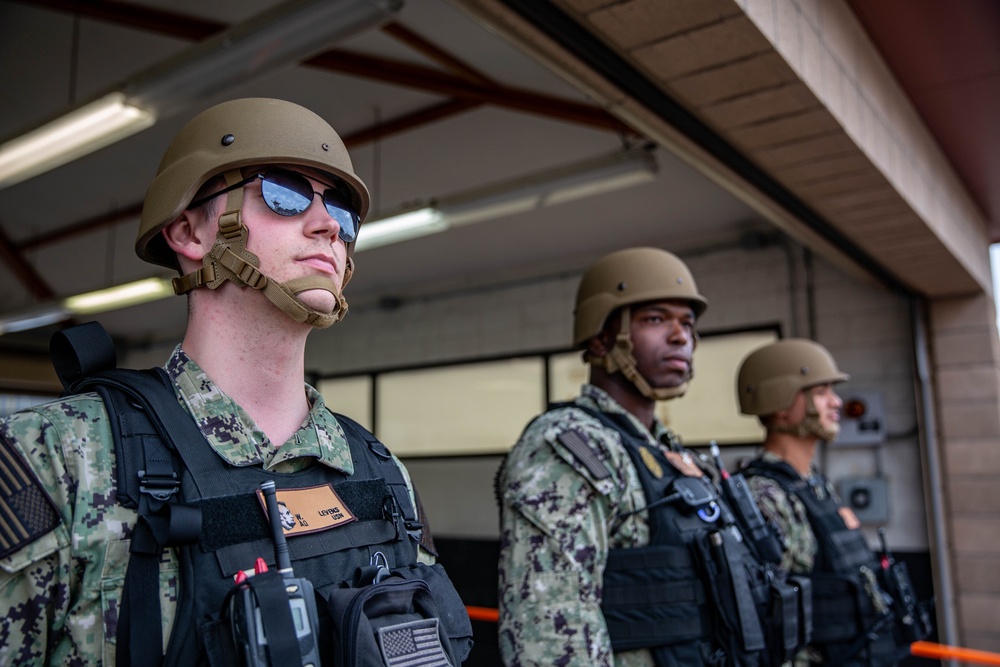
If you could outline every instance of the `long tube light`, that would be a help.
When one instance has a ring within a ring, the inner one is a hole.
[[[141,304],[174,295],[172,281],[165,278],[154,277],[66,298],[63,303],[69,313],[77,315],[87,315]]]
[[[627,150],[489,185],[462,193],[439,198],[422,205],[406,209],[388,217],[367,222],[362,225],[355,248],[358,252],[444,231],[451,228],[503,217],[613,191],[652,181],[658,168],[651,147],[635,147]]]
[[[158,119],[171,115],[235,84],[245,84],[261,76],[298,63],[328,48],[333,43],[385,22],[402,4],[402,0],[289,0],[198,44],[163,62],[144,70],[95,99],[25,133],[0,143],[0,188],[5,188],[70,162],[149,127]]]
[[[104,147],[152,125],[155,121],[155,115],[126,102],[124,93],[115,92],[75,109],[43,126],[8,141],[0,145],[0,188],[12,185]]]
[[[90,315],[158,300],[174,294],[171,279],[162,277],[153,277],[73,296],[47,304],[0,316],[0,335],[8,333],[36,328],[59,322],[75,315]]]
[[[424,207],[366,223],[361,227],[355,246],[355,253],[394,243],[400,242],[446,230],[449,224],[443,219],[440,211],[433,207]]]
[[[405,210],[385,218],[366,222],[362,225],[355,248],[358,252],[447,230],[452,227],[470,224],[620,189],[652,180],[658,168],[651,148],[633,148],[582,162],[556,168],[438,199],[431,205]],[[89,315],[143,303],[173,295],[171,283],[167,278],[151,278],[140,281],[74,296],[46,305],[0,316],[0,334],[40,327],[61,321],[73,315]]]
[[[554,168],[440,199],[435,203],[450,227],[459,226],[564,203],[652,181],[657,171],[657,164],[651,147],[638,146],[581,162]]]

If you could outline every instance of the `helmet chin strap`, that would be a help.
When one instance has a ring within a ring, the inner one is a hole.
[[[797,424],[789,425],[777,424],[769,427],[773,432],[786,433],[801,438],[815,437],[827,442],[835,440],[841,428],[836,423],[829,427],[824,427],[820,419],[818,411],[815,406],[812,388],[803,389],[806,399],[806,416]]]
[[[633,352],[634,347],[629,337],[630,306],[624,306],[621,310],[621,326],[613,347],[606,355],[600,357],[587,353],[586,360],[593,365],[602,367],[610,374],[619,372],[636,387],[640,394],[651,400],[657,401],[668,400],[682,396],[686,392],[690,378],[680,385],[675,387],[663,387],[653,388],[649,383],[638,371]]]
[[[330,278],[319,276],[300,277],[279,284],[259,271],[260,259],[246,248],[248,230],[241,220],[244,188],[236,188],[227,194],[226,212],[219,219],[217,236],[213,246],[203,259],[203,266],[195,271],[173,279],[174,292],[179,295],[200,287],[215,289],[227,281],[263,292],[264,296],[296,322],[305,323],[317,328],[327,328],[342,319],[348,308],[346,300]],[[319,311],[305,304],[299,296],[303,292],[321,288],[334,296],[336,302],[331,312]],[[225,172],[226,185],[234,185],[244,178],[238,169]],[[348,258],[343,284],[347,284],[353,272],[353,261]]]

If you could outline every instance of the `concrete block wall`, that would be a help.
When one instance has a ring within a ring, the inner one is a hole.
[[[1000,626],[997,622],[997,611],[1000,607],[1000,495],[997,491],[996,479],[1000,473],[1000,340],[997,335],[994,304],[987,295],[935,301],[930,308],[933,361],[935,371],[944,482],[944,503],[950,519],[947,536],[954,574],[955,604],[963,645],[1000,652]]]

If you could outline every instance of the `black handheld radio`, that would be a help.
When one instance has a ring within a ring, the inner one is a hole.
[[[778,538],[763,517],[748,487],[744,477],[741,473],[730,474],[723,464],[718,444],[713,440],[710,444],[710,449],[720,475],[720,484],[723,496],[731,506],[741,530],[747,537],[758,556],[764,560],[776,564],[781,562],[782,548]]]
[[[269,480],[261,485],[274,541],[278,573],[269,573],[263,559],[258,559],[254,577],[238,577],[235,593],[230,599],[230,616],[235,644],[246,667],[273,667],[296,664],[305,667],[319,667],[318,619],[312,583],[308,579],[295,577],[291,565],[286,539],[282,530],[274,482]],[[277,602],[286,602],[290,617]]]

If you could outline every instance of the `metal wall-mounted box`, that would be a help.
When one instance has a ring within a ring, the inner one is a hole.
[[[870,478],[849,478],[838,481],[836,486],[843,505],[851,509],[862,523],[867,525],[887,523],[889,517],[888,494],[888,483],[884,477],[872,477]]]

